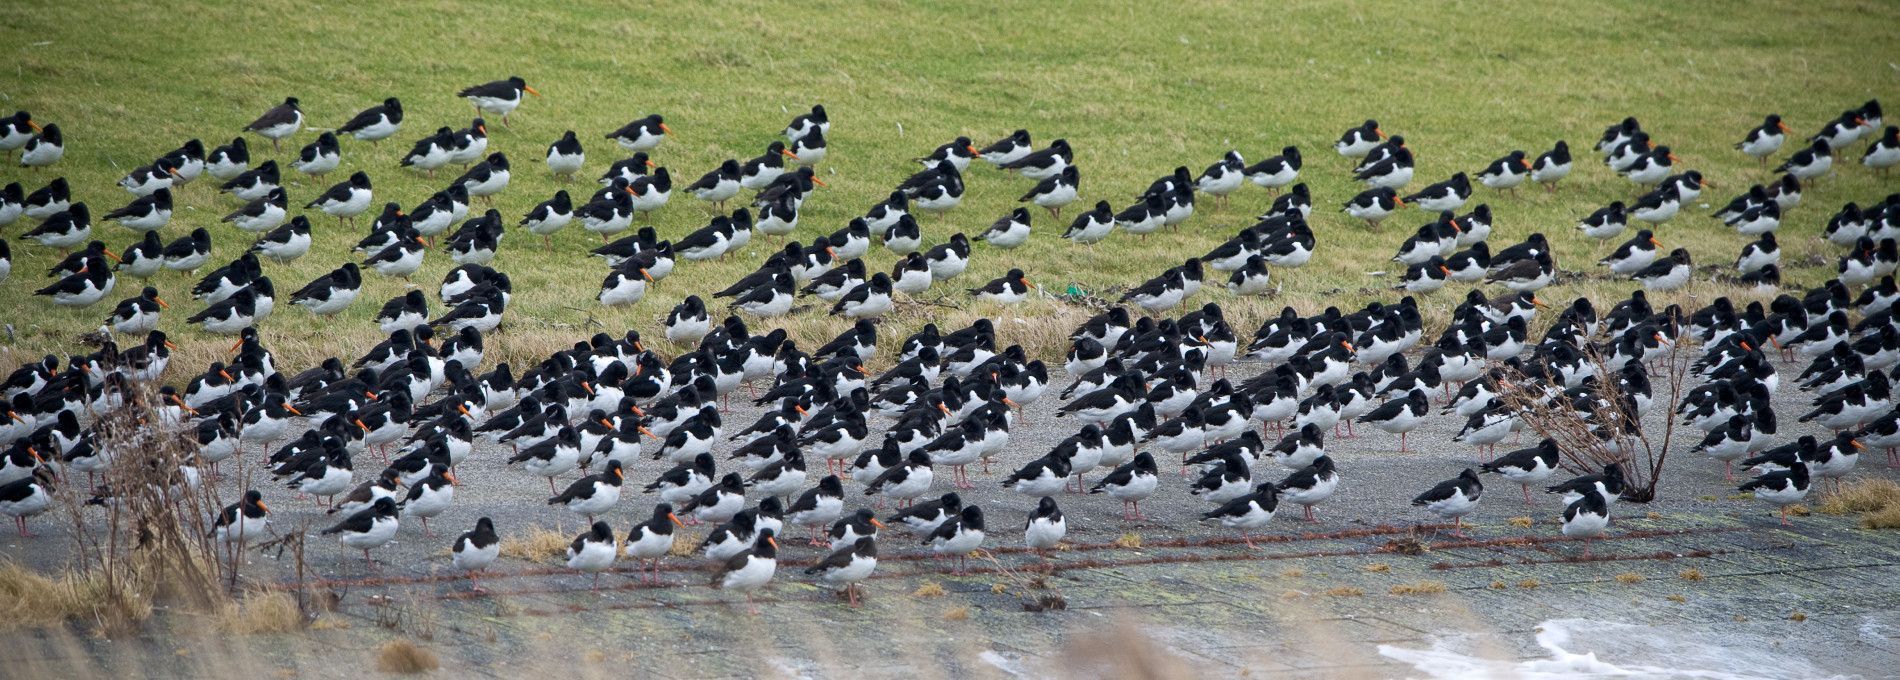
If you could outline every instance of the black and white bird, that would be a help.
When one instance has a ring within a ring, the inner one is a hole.
[[[1037,185],[1019,198],[1017,202],[1029,202],[1049,210],[1052,219],[1060,219],[1061,209],[1077,200],[1079,188],[1079,170],[1073,165],[1064,168],[1056,175],[1040,181]],[[1027,226],[1027,218],[1022,221]]]
[[[500,553],[500,539],[495,530],[493,522],[488,516],[478,518],[474,529],[459,535],[451,545],[451,563],[457,569],[470,575],[471,589],[476,592],[483,592],[477,581],[477,575],[495,562]]]
[[[159,295],[157,289],[146,285],[139,295],[121,301],[107,318],[106,325],[117,333],[130,335],[143,334],[156,329],[159,321],[161,311],[169,306]]]
[[[1371,226],[1376,228],[1380,222],[1405,206],[1405,202],[1399,197],[1393,189],[1384,187],[1376,187],[1362,192],[1344,204],[1343,210],[1355,219],[1364,220]]]
[[[752,601],[752,591],[765,586],[776,572],[778,546],[773,529],[763,528],[758,531],[753,547],[746,549],[726,560],[720,565],[712,583],[720,589],[744,592],[751,614],[756,616],[760,613]]]
[[[1769,157],[1781,149],[1790,131],[1779,114],[1768,114],[1761,125],[1750,130],[1741,142],[1735,143],[1735,148],[1756,159],[1765,166]]]
[[[831,127],[826,110],[821,104],[814,104],[807,113],[801,114],[793,118],[783,132],[784,136],[790,140],[795,141],[812,132],[828,133]]]
[[[1478,183],[1493,189],[1513,191],[1525,181],[1531,173],[1532,167],[1526,160],[1526,153],[1520,150],[1514,150],[1505,156],[1494,161],[1478,174]]]
[[[1483,491],[1483,485],[1474,469],[1467,468],[1456,478],[1442,482],[1413,499],[1412,504],[1426,509],[1442,517],[1454,519],[1454,535],[1462,537],[1462,517],[1475,511]]]
[[[1788,469],[1765,473],[1738,486],[1740,491],[1753,493],[1756,499],[1770,503],[1780,509],[1782,525],[1789,525],[1788,514],[1790,506],[1805,500],[1811,487],[1811,480],[1809,465],[1797,459]]]
[[[1462,208],[1471,195],[1472,191],[1468,176],[1460,171],[1448,179],[1429,185],[1420,191],[1405,197],[1401,204],[1412,204],[1422,209],[1433,212],[1454,211]]]
[[[301,149],[298,157],[290,162],[292,168],[309,176],[313,179],[319,179],[325,174],[338,168],[341,162],[339,143],[333,132],[325,131],[314,141]]]
[[[357,512],[341,522],[322,531],[322,535],[337,535],[340,543],[347,547],[362,550],[367,564],[375,564],[368,551],[386,544],[395,537],[399,526],[396,501],[386,497],[377,499],[370,507]]]
[[[1900,126],[1887,126],[1879,138],[1869,145],[1862,155],[1861,164],[1877,172],[1883,172],[1900,164]]]
[[[1031,216],[1026,208],[1017,208],[1008,214],[994,221],[989,228],[976,236],[973,240],[985,242],[1002,249],[1014,249],[1027,241],[1031,232]]]
[[[49,123],[42,128],[39,133],[30,138],[23,147],[19,162],[20,167],[38,168],[50,166],[62,159],[65,152],[62,132],[58,125]]]
[[[579,572],[591,572],[593,576],[592,590],[598,590],[598,582],[600,574],[611,568],[617,559],[619,551],[610,526],[604,520],[591,523],[589,530],[578,535],[569,545],[565,553],[567,568]]]
[[[160,230],[171,220],[173,213],[173,197],[170,188],[160,188],[153,192],[135,199],[125,206],[109,212],[103,218],[107,220],[116,221],[119,225],[137,232],[147,232]]]
[[[505,126],[509,125],[509,114],[521,104],[525,93],[540,97],[540,93],[530,86],[519,76],[512,76],[507,79],[495,81],[462,89],[457,95],[469,101],[481,113],[497,114],[501,116]]]
[[[1259,548],[1252,542],[1250,532],[1264,528],[1271,522],[1279,504],[1279,492],[1273,483],[1264,483],[1256,486],[1253,491],[1232,499],[1213,510],[1203,513],[1201,520],[1217,520],[1225,527],[1239,530],[1243,540],[1249,548]]]
[[[1353,159],[1363,158],[1386,137],[1376,120],[1368,119],[1363,124],[1347,130],[1334,144],[1334,150],[1342,156]]]
[[[9,160],[12,152],[25,146],[35,133],[41,130],[41,126],[33,120],[31,115],[25,111],[16,111],[15,113],[0,120],[0,150],[6,153]]]
[[[244,128],[245,132],[252,132],[271,140],[274,153],[281,150],[280,141],[295,134],[303,126],[304,118],[297,97],[288,97],[280,104],[270,109]]]
[[[235,137],[229,144],[215,148],[205,159],[205,172],[220,182],[232,180],[249,169],[248,143],[244,137]]]
[[[346,222],[363,213],[369,208],[373,197],[371,182],[367,174],[357,170],[347,181],[335,185],[304,206],[306,208],[317,208],[325,213],[338,218],[339,223]]]
[[[981,508],[975,505],[964,505],[955,517],[941,523],[925,537],[922,543],[929,546],[941,558],[955,558],[954,574],[964,574],[963,565],[967,555],[979,548],[986,537],[984,514]]]
[[[1683,248],[1675,248],[1667,257],[1652,263],[1631,275],[1632,280],[1644,286],[1645,289],[1658,292],[1676,290],[1687,284],[1693,276],[1693,267],[1689,252]]]
[[[1025,523],[1024,534],[1024,545],[1046,557],[1049,550],[1057,547],[1066,535],[1067,527],[1066,520],[1053,497],[1041,497],[1036,509],[1032,511]]]
[[[1009,135],[978,150],[978,155],[993,165],[1000,166],[1019,159],[1031,153],[1034,149],[1031,137],[1026,129],[1018,129]]]
[[[1241,169],[1247,180],[1272,192],[1277,192],[1280,188],[1288,186],[1297,181],[1302,167],[1302,159],[1300,151],[1295,145],[1282,148],[1280,155],[1271,157]]]
[[[1057,175],[1065,168],[1073,164],[1073,152],[1066,139],[1056,139],[1046,148],[1028,153],[1017,159],[997,164],[1000,169],[1017,171],[1023,177],[1034,180],[1041,181]]]
[[[981,287],[970,289],[969,292],[980,300],[1005,304],[1015,304],[1027,299],[1030,290],[1035,287],[1022,270],[1013,268],[1003,276]]]
[[[738,194],[742,187],[742,173],[739,163],[732,159],[726,159],[717,168],[708,172],[686,188],[698,198],[712,204],[715,211],[723,212],[725,203]]]
[[[1531,484],[1540,484],[1550,478],[1560,467],[1560,452],[1555,440],[1546,438],[1535,446],[1512,451],[1479,466],[1483,472],[1500,474],[1523,487],[1525,505],[1532,503],[1528,489]]]
[[[1609,523],[1609,503],[1599,494],[1591,491],[1567,505],[1562,516],[1562,534],[1567,537],[1578,538],[1584,540],[1583,557],[1589,557],[1590,542],[1604,534]]]
[[[858,538],[850,544],[835,551],[814,565],[806,569],[804,573],[817,575],[820,580],[831,585],[842,585],[849,604],[854,607],[859,606],[861,584],[871,576],[877,565],[875,537],[865,536]]]
[[[392,136],[400,130],[404,117],[403,108],[398,98],[388,97],[380,104],[368,108],[358,113],[343,125],[336,129],[337,134],[347,134],[360,141],[369,141],[374,144]]]
[[[1833,153],[1828,142],[1824,140],[1816,140],[1808,147],[1797,152],[1775,168],[1774,172],[1785,173],[1799,180],[1806,181],[1825,174],[1831,170],[1833,161]]]

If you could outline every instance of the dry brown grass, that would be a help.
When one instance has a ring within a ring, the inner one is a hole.
[[[1304,570],[1299,568],[1291,568],[1283,570],[1279,575],[1286,578],[1300,578],[1306,575],[1305,574]]]
[[[1788,619],[1795,622],[1803,622],[1808,618],[1805,613],[1797,610],[1791,613]]]
[[[1536,579],[1530,579],[1528,578],[1521,581],[1517,584],[1520,589],[1535,589],[1541,587],[1541,582]]]
[[[110,587],[100,572],[65,572],[56,577],[45,576],[9,562],[0,566],[0,630],[47,628],[74,622],[86,622],[96,634],[125,631],[152,616],[153,604],[148,597],[134,597],[131,589]]]
[[[703,540],[705,534],[678,532],[668,553],[670,556],[681,557],[689,557],[694,555],[697,547]]]
[[[1504,581],[1499,580],[1495,580],[1488,585],[1489,589],[1498,590],[1503,590],[1509,587]]]
[[[543,562],[563,556],[572,540],[572,538],[543,527],[533,527],[523,532],[503,539],[500,551],[501,556],[535,562]]]
[[[1527,516],[1512,517],[1508,521],[1512,526],[1520,528],[1527,528],[1532,527],[1535,523],[1533,518]]]
[[[1385,573],[1391,571],[1391,565],[1384,563],[1374,563],[1363,567],[1364,571],[1372,573]]]
[[[1666,600],[1676,603],[1686,603],[1688,598],[1686,596],[1679,594],[1672,594],[1665,597]]]
[[[968,619],[971,613],[968,607],[960,606],[945,610],[942,616],[943,620],[948,621],[963,621]]]
[[[1425,580],[1413,583],[1393,585],[1390,589],[1390,593],[1394,595],[1433,595],[1445,593],[1448,589],[1446,584],[1440,581],[1430,580]]]
[[[936,598],[945,596],[947,592],[941,584],[933,581],[926,581],[912,592],[912,596],[918,598]]]
[[[377,658],[377,669],[382,672],[396,674],[418,674],[433,671],[440,667],[439,659],[435,653],[408,640],[398,639],[386,643],[380,648]]]
[[[1687,568],[1680,571],[1678,575],[1681,580],[1696,582],[1704,580],[1705,576],[1700,570],[1693,568]]]
[[[1357,597],[1365,595],[1365,591],[1361,588],[1349,586],[1340,586],[1327,590],[1324,594],[1335,597]]]
[[[1615,580],[1619,583],[1627,585],[1632,585],[1642,582],[1646,579],[1643,575],[1633,572],[1625,572],[1616,575]]]
[[[1825,498],[1816,509],[1821,513],[1833,515],[1861,514],[1861,526],[1870,529],[1900,529],[1900,483],[1885,479],[1863,479],[1842,485],[1841,490]]]
[[[282,633],[298,630],[305,622],[296,600],[290,593],[279,591],[263,592],[254,592],[235,602],[227,604],[220,611],[217,619],[220,630],[241,635]]]
[[[1123,534],[1113,542],[1118,547],[1126,549],[1139,549],[1142,545],[1142,538],[1140,534],[1132,532],[1128,532]]]

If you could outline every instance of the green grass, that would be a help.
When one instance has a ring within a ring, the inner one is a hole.
[[[1407,138],[1420,157],[1416,188],[1519,148],[1536,155],[1562,137],[1578,152],[1579,168],[1558,194],[1477,195],[1494,207],[1500,246],[1540,229],[1554,238],[1561,267],[1594,273],[1594,246],[1572,230],[1575,219],[1634,190],[1587,151],[1602,127],[1629,114],[1718,184],[1703,200],[1718,203],[1767,176],[1730,146],[1766,113],[1779,111],[1802,135],[1872,96],[1900,106],[1889,32],[1900,6],[1881,2],[1767,3],[1691,2],[1553,6],[1503,15],[1490,3],[1193,3],[1169,7],[1084,3],[998,3],[976,11],[949,3],[565,3],[532,7],[427,2],[310,4],[265,1],[168,4],[18,3],[0,33],[12,71],[0,87],[0,107],[26,109],[66,130],[69,154],[52,172],[0,171],[32,189],[62,173],[99,215],[129,200],[114,179],[192,136],[215,147],[283,96],[300,96],[312,125],[331,128],[387,95],[404,99],[405,130],[380,148],[345,139],[343,168],[322,185],[362,168],[376,181],[376,198],[412,207],[454,175],[426,179],[396,166],[409,143],[441,125],[465,126],[473,111],[453,93],[463,86],[519,73],[547,96],[526,102],[508,130],[491,120],[491,150],[509,153],[516,176],[498,204],[509,224],[558,188],[541,163],[546,145],[570,128],[588,145],[590,178],[620,154],[602,134],[648,112],[662,112],[677,133],[654,156],[686,184],[724,158],[756,155],[794,114],[819,101],[832,112],[831,154],[819,171],[829,184],[806,203],[799,240],[842,227],[917,167],[909,160],[962,133],[984,144],[1020,127],[1074,144],[1083,176],[1082,206],[1103,198],[1121,208],[1151,180],[1182,164],[1197,172],[1232,147],[1257,160],[1291,143],[1305,150],[1321,249],[1307,268],[1275,272],[1284,289],[1277,299],[1233,302],[1214,280],[1202,299],[1224,302],[1242,334],[1283,303],[1309,309],[1385,296],[1397,243],[1428,216],[1408,211],[1374,234],[1336,211],[1359,188],[1329,145],[1341,130],[1370,116]],[[1064,227],[1038,213],[1031,244],[1009,253],[979,245],[968,273],[930,292],[964,308],[914,307],[896,313],[891,330],[903,334],[930,317],[948,325],[998,316],[1004,342],[1024,342],[1045,359],[1057,355],[1059,332],[1091,311],[1045,299],[1012,309],[972,308],[960,293],[1018,265],[1049,290],[1128,287],[1221,241],[1271,202],[1250,186],[1220,215],[1208,203],[1178,232],[1079,247],[1056,238]],[[755,267],[774,245],[764,237],[725,263],[687,263],[633,309],[601,310],[592,300],[605,267],[583,254],[597,243],[574,224],[547,253],[531,234],[511,233],[494,265],[512,275],[517,295],[490,356],[536,357],[599,329],[650,328],[685,294],[710,292]],[[261,331],[293,368],[330,354],[351,355],[379,339],[370,317],[405,284],[368,273],[365,294],[336,320],[317,320],[282,297],[344,261],[361,232],[316,213],[317,248],[293,265],[266,265],[282,296]],[[29,295],[56,255],[14,237],[32,226],[24,220],[5,231],[14,242],[15,273],[0,289],[14,357],[75,349],[74,336],[99,324],[111,303],[70,311]],[[1838,253],[1811,238],[1841,202],[1877,200],[1897,186],[1858,167],[1859,145],[1783,224],[1788,280],[1809,286],[1826,278]],[[928,240],[979,231],[1010,208],[1031,183],[980,165],[969,176],[969,195],[946,223],[924,219]],[[235,257],[252,239],[216,220],[236,205],[205,180],[184,189],[166,240],[208,225],[219,262]],[[163,325],[185,348],[179,374],[188,374],[229,346],[182,323],[199,306],[184,298],[192,279],[169,271],[154,280],[176,302]],[[1692,210],[1659,229],[1665,246],[1687,245],[1701,264],[1727,264],[1746,241]],[[654,223],[670,239],[705,224],[710,209],[681,191]],[[810,348],[844,326],[811,309],[782,323]],[[1553,288],[1546,297],[1622,296],[1629,283],[1595,281]],[[452,262],[435,253],[415,280],[431,293]],[[132,232],[107,223],[94,228],[115,250],[134,240]],[[289,189],[298,206],[324,187],[296,177]],[[1442,315],[1464,290],[1452,286],[1427,305]],[[894,257],[876,248],[868,264],[887,271]],[[1710,283],[1669,298],[1719,294]],[[114,297],[135,294],[139,282],[122,279]],[[315,138],[302,132],[278,159]],[[258,162],[270,148],[251,139]],[[1801,267],[1810,252],[1826,264]]]

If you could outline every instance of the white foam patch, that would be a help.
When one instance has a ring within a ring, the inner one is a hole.
[[[984,650],[978,654],[978,659],[1012,677],[1018,678],[1027,677],[1023,667],[1020,663],[992,650]]]
[[[1435,640],[1429,649],[1413,649],[1384,644],[1378,648],[1382,656],[1413,666],[1427,678],[1438,680],[1473,678],[1517,678],[1527,680],[1576,680],[1582,678],[1669,678],[1689,680],[1774,680],[1793,677],[1814,678],[1830,677],[1804,658],[1781,651],[1741,645],[1737,639],[1726,639],[1705,633],[1581,619],[1564,619],[1542,622],[1535,642],[1548,654],[1547,658],[1524,660],[1493,659],[1469,653],[1447,639]]]

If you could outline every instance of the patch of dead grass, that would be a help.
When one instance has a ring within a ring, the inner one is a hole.
[[[1326,595],[1334,597],[1357,597],[1362,596],[1366,593],[1363,589],[1351,586],[1339,586],[1325,591]]]
[[[1390,589],[1390,593],[1394,595],[1433,595],[1445,593],[1448,589],[1445,583],[1432,580],[1426,580],[1413,583],[1393,585]]]
[[[1646,579],[1643,575],[1633,572],[1625,572],[1616,575],[1615,580],[1619,583],[1627,585],[1632,585],[1642,582]]]
[[[500,549],[501,556],[533,562],[546,562],[564,556],[572,538],[543,527],[533,527],[522,533],[512,535],[503,539]]]
[[[433,671],[440,667],[439,659],[435,653],[408,640],[398,639],[385,643],[378,652],[377,667],[379,671],[396,674],[418,674]]]
[[[968,607],[959,606],[946,610],[941,617],[946,621],[963,621],[968,619],[971,613]]]
[[[226,605],[219,611],[218,622],[219,628],[226,632],[243,635],[285,633],[300,629],[304,622],[295,597],[289,593],[280,591],[252,592],[240,600]]]
[[[918,598],[936,598],[945,596],[947,592],[941,584],[933,581],[926,581],[912,592],[912,596]]]
[[[1687,568],[1680,571],[1678,575],[1682,580],[1695,582],[1704,580],[1705,576],[1701,571],[1695,568]]]

